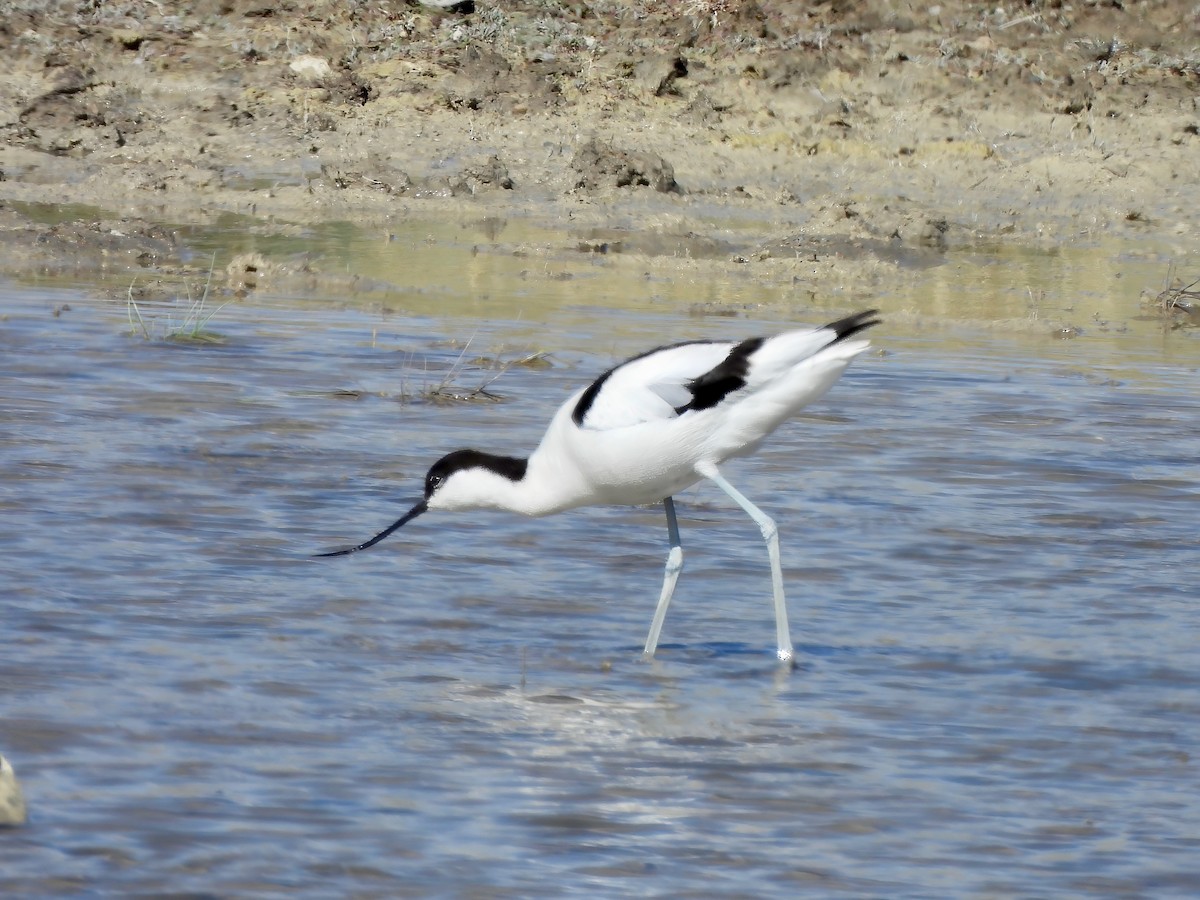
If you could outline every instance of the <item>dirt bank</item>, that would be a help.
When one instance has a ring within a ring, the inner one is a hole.
[[[44,1],[12,4],[0,28],[6,70],[0,75],[0,261],[10,273],[55,262],[147,268],[167,262],[179,243],[159,223],[201,222],[230,211],[296,224],[347,217],[363,222],[464,211],[533,217],[580,233],[603,226],[606,235],[681,234],[726,246],[731,228],[755,236],[725,256],[769,266],[781,258],[861,260],[887,269],[967,244],[1002,242],[1058,244],[1114,235],[1192,249],[1200,229],[1200,8],[1191,2],[948,2],[920,9],[896,3],[578,2],[477,3],[442,9],[406,3],[208,0],[183,13],[153,0],[97,4]],[[78,224],[39,223],[22,202],[87,204],[108,212],[80,211]],[[845,278],[849,267],[833,262],[810,277]]]

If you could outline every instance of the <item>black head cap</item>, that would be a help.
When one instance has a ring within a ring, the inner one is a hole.
[[[436,462],[427,473],[424,486],[424,495],[426,502],[448,477],[461,470],[476,468],[488,469],[516,483],[524,478],[527,467],[527,459],[499,456],[472,449],[464,449],[451,452]]]

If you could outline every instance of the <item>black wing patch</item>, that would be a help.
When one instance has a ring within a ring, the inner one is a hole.
[[[577,426],[582,426],[586,415],[591,408],[602,387],[615,370],[615,368],[606,371],[590,384],[581,396],[572,413],[572,419]]]
[[[686,386],[692,395],[692,401],[674,409],[680,415],[689,410],[702,410],[715,407],[730,394],[744,387],[749,369],[750,357],[763,345],[765,338],[746,339],[735,346],[720,364],[692,381]]]
[[[717,406],[728,396],[745,386],[751,356],[762,346],[766,338],[747,339],[736,345],[722,362],[685,386],[693,398],[689,403],[674,409],[679,416],[690,410],[703,410]],[[572,413],[572,419],[577,426],[581,426],[608,379],[622,366],[662,351],[692,344],[710,344],[718,341],[699,340],[681,342],[656,348],[635,356],[608,370],[591,383],[578,400]],[[828,324],[822,330],[832,330],[835,335],[830,344],[844,340],[865,329],[879,323],[878,310],[872,309],[855,314]]]
[[[640,354],[633,356],[601,374],[596,380],[591,383],[578,400],[572,413],[572,419],[576,425],[582,427],[587,414],[593,405],[605,383],[619,368],[662,351],[675,349],[679,347],[697,344],[710,344],[719,342],[710,340],[693,340],[657,347]]]

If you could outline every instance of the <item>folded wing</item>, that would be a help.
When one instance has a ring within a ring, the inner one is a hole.
[[[788,371],[877,322],[874,309],[842,319],[815,330],[789,332],[766,338],[753,338],[738,342],[688,342],[658,348],[633,358],[604,373],[580,394],[571,415],[576,425],[585,429],[608,430],[677,417],[690,412],[713,408],[743,389],[754,391],[783,377]],[[866,347],[845,345],[848,356],[855,355]]]

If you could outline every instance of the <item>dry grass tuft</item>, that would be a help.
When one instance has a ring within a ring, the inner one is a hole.
[[[1200,278],[1185,284],[1175,278],[1174,266],[1169,269],[1162,291],[1147,300],[1145,304],[1162,316],[1170,320],[1173,328],[1200,325]]]

